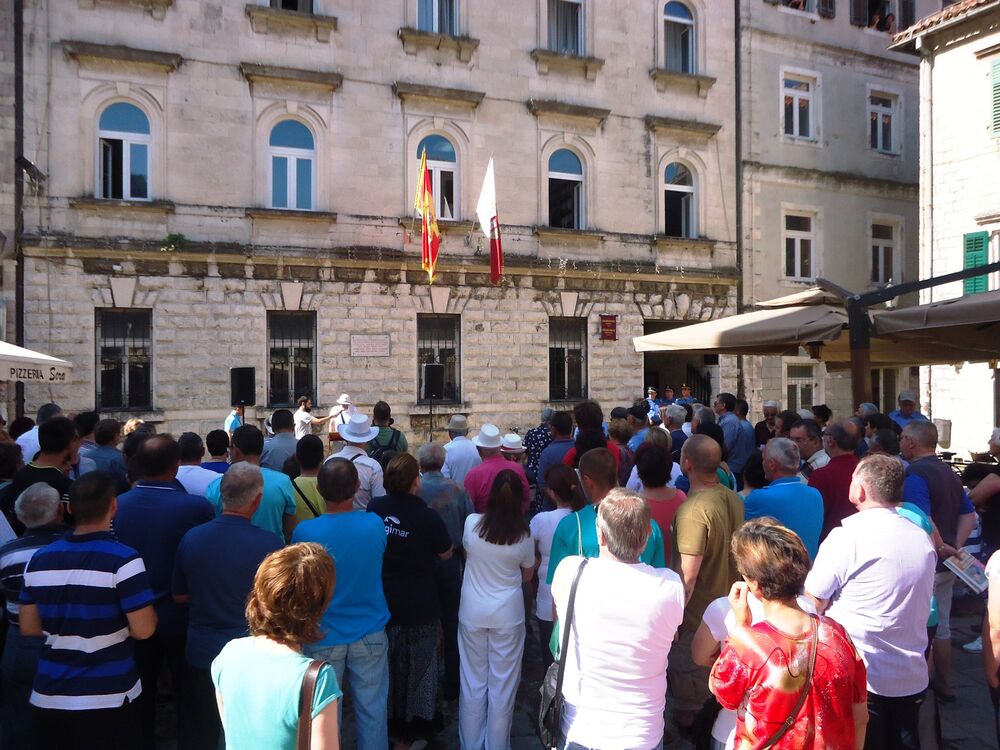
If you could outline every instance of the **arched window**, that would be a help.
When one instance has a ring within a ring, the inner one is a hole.
[[[273,127],[269,137],[270,193],[269,207],[304,210],[313,210],[315,203],[315,165],[316,157],[314,136],[308,127],[295,120],[283,120]]]
[[[584,183],[583,167],[580,158],[569,149],[559,149],[550,156],[548,164],[549,226],[557,228],[580,229],[584,227],[583,195]]]
[[[437,218],[444,220],[454,220],[459,216],[457,203],[458,189],[458,175],[456,151],[453,144],[445,137],[435,134],[423,138],[417,146],[416,158],[419,162],[426,148],[427,166],[432,178],[432,190]]]
[[[695,58],[695,35],[694,18],[691,11],[684,3],[674,1],[664,4],[664,47],[665,53],[664,66],[667,70],[680,73],[691,74],[696,73]]]
[[[674,237],[693,238],[697,236],[695,217],[695,189],[693,175],[686,166],[676,162],[668,165],[664,173],[664,232],[666,236]]]
[[[150,148],[151,140],[149,119],[136,105],[118,101],[104,109],[98,123],[98,160],[97,191],[99,198],[123,200],[150,200]]]

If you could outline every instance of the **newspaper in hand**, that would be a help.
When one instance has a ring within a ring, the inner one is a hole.
[[[951,557],[943,561],[944,566],[953,572],[969,588],[977,593],[983,593],[988,587],[988,581],[985,571],[985,566],[973,556],[963,551],[960,555]]]

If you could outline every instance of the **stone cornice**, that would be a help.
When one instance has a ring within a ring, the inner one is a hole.
[[[438,224],[439,232],[443,235],[453,234],[460,235],[467,235],[474,231],[478,224],[477,222],[462,220],[448,220],[438,219]],[[418,219],[412,219],[409,217],[401,217],[399,221],[399,225],[408,231],[412,228],[414,235],[422,235],[422,222]]]
[[[690,136],[701,139],[707,140],[713,137],[718,133],[722,126],[717,124],[651,115],[646,115],[645,120],[646,128],[655,133],[660,131]]]
[[[332,92],[340,88],[344,78],[340,73],[298,69],[245,62],[241,62],[239,68],[242,75],[252,84],[258,81],[269,81],[288,82],[322,87]]]
[[[425,31],[409,27],[399,28],[397,34],[408,54],[414,54],[421,48],[438,50],[445,49],[451,49],[455,51],[458,59],[463,62],[469,62],[480,43],[479,39],[461,35],[448,35]]]
[[[155,20],[162,20],[165,16],[166,10],[173,5],[174,0],[78,0],[78,6],[82,9],[93,9],[97,2],[108,5],[116,5],[134,7],[147,11]]]
[[[1000,208],[988,210],[975,216],[974,219],[978,225],[984,226],[989,224],[1000,223]]]
[[[569,117],[588,122],[596,127],[602,125],[611,114],[611,110],[573,104],[552,100],[529,99],[526,104],[529,111],[537,117],[541,115],[547,115]]]
[[[60,44],[65,54],[70,58],[80,62],[84,60],[95,60],[100,62],[129,63],[150,66],[159,68],[168,73],[177,69],[182,64],[183,59],[179,54],[134,48],[121,45],[107,45],[81,41],[69,40],[62,40]]]
[[[86,197],[79,197],[68,200],[71,208],[93,212],[122,214],[120,213],[140,213],[169,214],[174,213],[175,205],[172,201],[163,200],[141,201],[129,200],[131,201]]]
[[[919,184],[915,182],[908,182],[872,177],[855,173],[836,171],[827,171],[815,169],[762,163],[754,161],[745,161],[744,166],[750,171],[755,171],[767,178],[786,178],[792,181],[822,183],[833,185],[852,184],[862,188],[878,191],[894,190],[906,195],[916,197],[919,189]]]
[[[649,71],[650,76],[654,82],[657,91],[662,92],[669,90],[696,90],[699,96],[706,97],[710,88],[715,84],[717,79],[709,76],[676,72],[660,68],[654,68]]]
[[[317,41],[325,43],[329,42],[331,33],[338,29],[338,21],[336,17],[279,9],[248,3],[245,8],[246,14],[250,20],[254,32],[264,34],[273,29],[278,30],[285,30],[297,33],[313,33]]]
[[[605,63],[605,59],[589,56],[580,56],[556,52],[540,48],[535,48],[530,53],[531,58],[535,61],[537,71],[541,74],[546,74],[551,70],[560,70],[564,72],[582,73],[590,81],[596,80],[597,74],[603,67]]]
[[[427,85],[401,81],[397,81],[392,84],[394,94],[403,101],[410,99],[428,99],[448,102],[473,109],[477,108],[485,96],[484,92]]]
[[[547,244],[599,245],[604,239],[604,234],[598,231],[559,228],[544,226],[535,226],[534,233],[538,236],[540,243]]]
[[[333,212],[315,211],[291,209],[256,207],[247,207],[244,214],[255,221],[272,221],[310,222],[332,224],[337,222],[337,214]]]

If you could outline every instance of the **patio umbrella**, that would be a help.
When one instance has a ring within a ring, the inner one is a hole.
[[[64,383],[70,380],[72,364],[64,360],[14,345],[0,340],[0,380],[53,383]]]

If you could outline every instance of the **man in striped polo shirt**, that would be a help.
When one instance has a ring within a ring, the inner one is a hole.
[[[35,749],[54,750],[71,747],[77,750],[136,747],[139,742],[139,726],[134,704],[142,690],[135,663],[132,639],[148,639],[157,627],[152,595],[144,563],[135,550],[116,542],[109,529],[117,508],[113,479],[99,470],[80,477],[70,489],[69,507],[77,523],[73,533],[35,553],[25,569],[19,617],[22,636],[45,636],[30,700],[33,710],[32,730]]]
[[[26,528],[24,535],[0,547],[0,583],[5,596],[8,627],[2,662],[2,683],[5,710],[2,719],[2,747],[25,748],[32,746],[29,740],[29,700],[43,638],[22,636],[19,629],[19,603],[24,571],[27,563],[38,550],[63,537],[70,529],[63,522],[63,509],[58,491],[50,485],[40,482],[30,486],[16,500],[14,508],[17,517]]]

